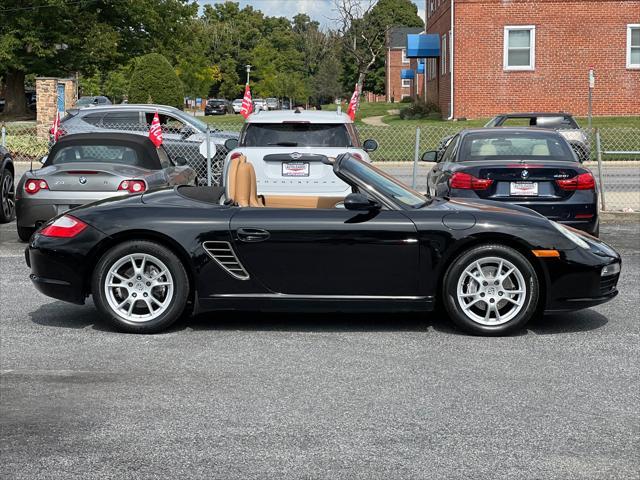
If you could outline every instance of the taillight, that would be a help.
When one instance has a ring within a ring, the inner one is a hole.
[[[140,193],[146,191],[146,183],[142,180],[123,180],[118,187],[118,191],[126,190],[130,193]]]
[[[45,180],[39,179],[30,179],[26,181],[24,188],[26,192],[30,194],[34,194],[41,190],[49,190],[48,184]]]
[[[492,179],[481,179],[474,176],[470,174],[462,172],[455,172],[450,178],[449,183],[451,188],[471,190],[486,190],[492,185],[493,181]]]
[[[595,179],[591,173],[587,172],[568,179],[560,179],[556,180],[556,184],[563,190],[567,191],[584,190],[591,190],[595,189]]]
[[[242,153],[238,152],[232,152],[230,158],[232,160],[238,158],[242,156]]]
[[[70,215],[64,215],[49,225],[43,228],[40,232],[41,235],[49,237],[66,238],[70,238],[74,237],[83,231],[88,226],[84,222]]]

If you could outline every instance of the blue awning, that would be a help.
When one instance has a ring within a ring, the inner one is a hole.
[[[415,77],[415,75],[414,70],[410,69],[402,69],[401,72],[401,79],[414,79]]]
[[[420,74],[424,74],[425,72],[425,66],[424,62],[420,62],[418,65],[417,69],[417,73]]]
[[[440,57],[440,37],[436,34],[407,34],[407,40],[406,57],[411,58],[427,58]]]

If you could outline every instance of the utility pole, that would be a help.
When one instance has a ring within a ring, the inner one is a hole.
[[[248,64],[246,65],[247,79],[246,83],[249,84],[250,77],[250,73],[252,66]]]
[[[589,70],[589,80],[588,103],[588,128],[591,133],[592,126],[592,93],[595,86],[595,80],[594,67],[590,65]]]

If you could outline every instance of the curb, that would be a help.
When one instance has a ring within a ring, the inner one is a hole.
[[[640,212],[632,212],[610,211],[600,211],[599,214],[600,221],[606,223],[613,223],[621,221],[625,223],[640,223]]]

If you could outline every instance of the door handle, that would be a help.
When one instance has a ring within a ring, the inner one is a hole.
[[[270,233],[266,230],[255,228],[239,228],[237,231],[237,235],[238,239],[244,242],[257,242],[264,241],[270,238]]]

